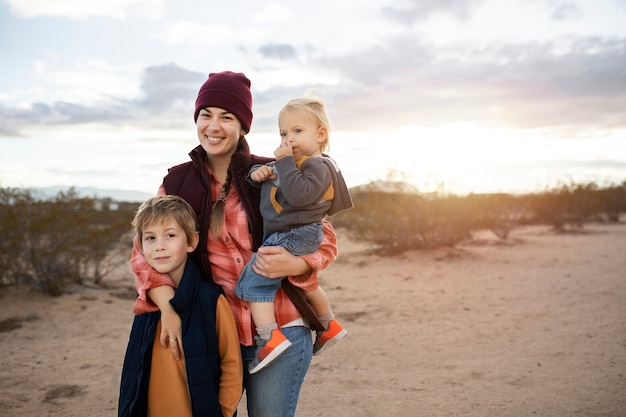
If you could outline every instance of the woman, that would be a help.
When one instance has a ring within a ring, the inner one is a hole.
[[[283,417],[295,415],[300,389],[312,358],[312,337],[308,322],[313,326],[314,316],[308,316],[305,307],[296,308],[301,295],[297,288],[312,289],[317,287],[317,271],[327,267],[336,257],[336,236],[328,221],[324,225],[324,240],[315,253],[299,257],[292,255],[281,247],[259,247],[262,242],[262,220],[259,210],[259,189],[248,184],[246,177],[251,165],[268,163],[270,159],[251,155],[245,136],[249,132],[253,116],[250,82],[244,74],[227,71],[211,74],[199,90],[194,115],[200,145],[190,152],[191,161],[170,169],[159,190],[159,194],[176,194],[189,202],[196,212],[200,225],[200,242],[193,256],[207,277],[222,287],[236,319],[244,364],[244,388],[246,392],[249,417]],[[254,328],[247,302],[237,298],[234,293],[238,278],[254,251],[258,251],[254,271],[271,279],[289,276],[276,296],[275,311],[278,324],[293,346],[269,367],[251,376],[246,370],[255,353]],[[175,293],[170,279],[152,269],[136,247],[133,252],[132,263],[136,276],[139,301],[136,313],[160,310],[162,323],[161,344],[166,348],[170,339],[181,340],[180,319],[168,303]],[[170,344],[171,353],[178,359],[181,355],[178,344]]]

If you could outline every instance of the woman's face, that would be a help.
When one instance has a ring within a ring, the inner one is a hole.
[[[221,108],[215,107],[208,107],[201,110],[196,123],[198,136],[201,145],[209,157],[226,157],[230,158],[235,151],[239,142],[239,138],[245,134],[238,119],[231,113]]]

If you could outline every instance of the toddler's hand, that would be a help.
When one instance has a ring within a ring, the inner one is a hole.
[[[254,181],[260,183],[266,180],[271,179],[276,179],[276,176],[272,167],[268,166],[262,166],[250,173],[250,178]]]
[[[288,156],[293,156],[293,151],[292,144],[286,140],[281,142],[281,144],[274,152],[275,157],[277,160]]]

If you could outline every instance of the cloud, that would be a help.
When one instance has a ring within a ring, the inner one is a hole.
[[[275,23],[279,22],[284,21],[292,17],[292,13],[287,9],[281,5],[277,3],[270,3],[260,12],[252,16],[252,21],[262,23]]]
[[[397,125],[450,123],[473,120],[485,124],[508,125],[512,127],[533,128],[552,126],[568,126],[626,127],[626,114],[623,110],[626,94],[626,39],[606,39],[596,38],[564,39],[562,44],[531,42],[513,45],[493,44],[483,46],[470,44],[434,48],[413,38],[399,37],[388,41],[385,46],[377,46],[342,56],[320,58],[316,65],[340,72],[342,81],[335,92],[333,99],[337,104],[339,120],[347,127],[368,129],[382,127],[381,120],[391,121]]]
[[[368,47],[330,54],[322,47],[312,48],[307,44],[273,43],[261,44],[251,57],[256,63],[245,71],[252,81],[255,111],[254,130],[275,129],[276,113],[286,100],[312,90],[328,104],[335,130],[387,130],[406,125],[428,126],[467,122],[489,126],[531,128],[606,129],[626,127],[626,71],[626,38],[563,37],[542,42],[492,43],[460,42],[436,46],[407,32],[385,37]],[[33,126],[90,123],[101,121],[109,123],[133,122],[151,124],[190,120],[197,90],[209,74],[191,70],[175,63],[149,66],[140,71],[133,67],[134,78],[119,78],[130,69],[92,63],[83,68],[61,74],[47,74],[58,94],[47,95],[48,101],[32,98],[29,105],[0,108],[0,135],[17,136]],[[96,71],[99,78],[107,81],[94,87],[88,71]],[[134,91],[128,87],[131,82],[140,87]],[[214,59],[210,68],[219,68]]]
[[[235,40],[239,36],[237,30],[225,24],[220,24],[216,23],[206,24],[201,22],[179,21],[168,25],[164,28],[160,28],[150,36],[168,45],[179,45],[198,42],[200,40],[205,47],[207,46],[206,39],[211,39],[215,42],[226,44],[230,41]]]
[[[223,23],[215,23],[197,22],[182,20],[157,28],[147,36],[159,44],[172,47],[170,54],[174,56],[186,56],[188,60],[202,61],[204,66],[209,61],[212,68],[219,67],[226,68],[241,60],[246,58],[249,53],[246,49],[250,47],[256,50],[256,46],[264,42],[267,35],[262,31],[253,27],[238,27]]]
[[[150,112],[164,113],[176,108],[180,105],[187,108],[192,115],[192,106],[200,86],[207,78],[208,74],[199,73],[185,69],[175,64],[166,64],[168,65],[153,66],[146,68],[144,72],[141,87],[143,98],[136,102],[137,105],[150,109]]]
[[[190,120],[193,113],[193,104],[199,87],[209,75],[187,70],[175,64],[146,67],[142,75],[139,96],[132,98],[110,95],[101,95],[90,103],[57,100],[50,103],[34,102],[24,108],[14,108],[0,107],[0,136],[21,136],[26,129],[38,126],[73,125],[101,122],[112,124],[133,121],[155,125],[173,119],[183,119],[187,116]]]
[[[292,60],[296,58],[296,51],[294,47],[290,45],[284,44],[267,44],[259,47],[259,52],[266,58],[274,59],[279,60]]]
[[[582,16],[582,12],[578,6],[574,4],[570,3],[565,3],[560,5],[556,8],[552,14],[551,18],[557,21],[568,20],[579,20]]]
[[[405,2],[407,6],[390,6],[381,8],[383,15],[394,21],[409,25],[423,21],[435,14],[447,14],[463,20],[467,19],[471,16],[473,8],[477,5],[483,3],[483,0],[410,0]]]
[[[167,0],[109,0],[105,1],[87,0],[7,0],[9,6],[14,14],[20,17],[27,18],[46,17],[56,17],[72,19],[86,19],[90,17],[105,17],[117,19],[126,19],[130,17],[151,18],[159,17],[165,15],[166,3]]]

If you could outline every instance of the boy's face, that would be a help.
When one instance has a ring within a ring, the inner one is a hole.
[[[317,157],[322,156],[321,145],[325,139],[325,131],[310,117],[303,115],[296,111],[286,111],[279,117],[279,130],[282,142],[287,144],[292,147],[294,157],[302,156]]]
[[[142,235],[142,244],[144,256],[149,264],[156,270],[161,273],[168,273],[175,283],[179,282],[183,274],[188,253],[191,253],[195,248],[195,242],[188,242],[185,232],[175,220],[171,218],[166,218],[161,221],[157,221],[147,224],[144,228]]]

